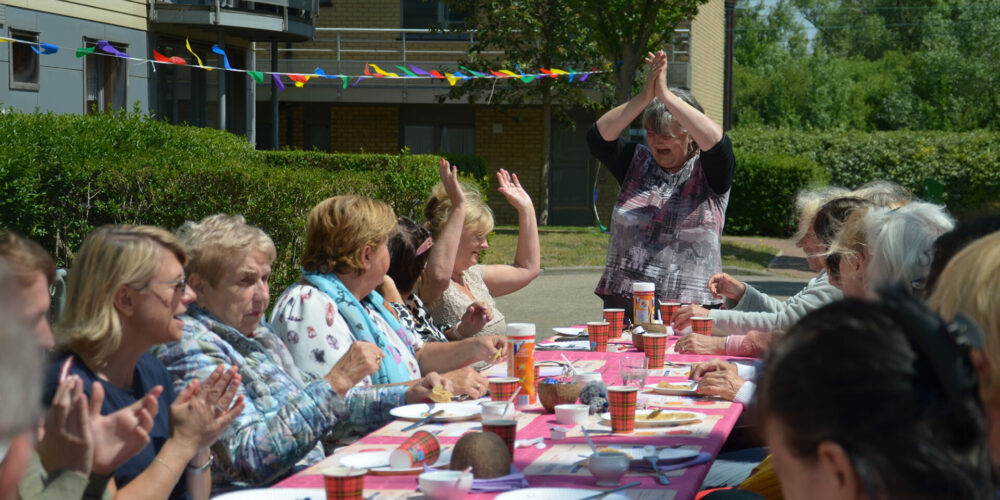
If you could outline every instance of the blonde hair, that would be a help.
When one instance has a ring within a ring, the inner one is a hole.
[[[162,250],[172,251],[182,265],[186,263],[186,254],[179,240],[170,232],[158,227],[139,225],[107,225],[98,228],[87,236],[77,254],[67,277],[66,302],[60,323],[56,326],[55,333],[60,344],[81,355],[92,359],[100,366],[119,348],[122,339],[121,322],[114,305],[114,297],[122,285],[138,289],[146,287],[159,271]]]
[[[352,270],[358,273],[365,271],[361,260],[361,251],[368,246],[376,246],[392,235],[396,228],[396,216],[391,206],[382,201],[354,195],[330,197],[315,206],[308,215],[305,248],[301,261],[304,268],[309,271],[345,273]]]
[[[465,219],[463,224],[465,228],[484,235],[492,232],[494,225],[493,212],[484,201],[479,191],[475,187],[463,182],[461,185],[466,197],[466,206]],[[440,182],[433,187],[426,203],[424,213],[427,227],[431,230],[433,237],[438,237],[451,212],[452,204],[442,183]]]
[[[1000,385],[1000,316],[997,312],[1000,305],[1000,232],[995,232],[973,242],[954,256],[943,270],[929,299],[929,306],[947,320],[951,320],[959,313],[966,314],[977,322],[984,334],[985,340],[983,351],[990,368],[986,387],[992,396],[1000,399],[1000,394],[997,390]]]
[[[799,192],[796,197],[795,204],[796,210],[799,214],[799,221],[805,224],[800,224],[793,238],[796,241],[805,236],[811,226],[816,215],[824,204],[834,199],[844,197],[851,193],[846,188],[828,186],[818,189],[804,190]]]
[[[233,263],[240,263],[249,252],[258,251],[266,254],[272,262],[276,257],[276,250],[272,239],[260,229],[247,223],[242,215],[217,214],[206,217],[198,222],[189,221],[177,230],[177,235],[188,252],[189,259],[185,268],[188,274],[196,273],[205,278],[211,286],[216,287],[225,271]]]

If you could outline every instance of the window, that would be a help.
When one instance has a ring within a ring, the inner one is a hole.
[[[475,121],[473,108],[469,106],[448,106],[415,104],[401,106],[399,112],[401,140],[400,147],[406,147],[414,154],[475,153]]]
[[[32,50],[33,45],[26,43],[9,42],[11,67],[9,88],[16,90],[39,90],[40,82],[40,70],[39,55]],[[37,33],[10,29],[10,38],[38,44],[39,39]]]
[[[85,112],[107,112],[125,108],[127,103],[127,61],[106,53],[98,49],[95,53],[86,55],[84,60],[85,92]],[[127,52],[127,45],[111,43],[114,48],[122,52]],[[85,47],[91,47],[96,46],[96,41],[85,40]]]
[[[466,13],[449,9],[442,1],[407,0],[403,0],[402,9],[403,29],[425,29],[433,27],[453,27],[463,25]]]

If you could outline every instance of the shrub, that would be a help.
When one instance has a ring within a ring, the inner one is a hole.
[[[279,252],[273,268],[272,291],[274,297],[298,277],[298,259],[302,251],[306,213],[321,200],[337,194],[360,194],[389,201],[400,214],[411,214],[437,180],[436,157],[412,155],[330,155],[312,152],[256,152],[243,138],[212,129],[173,126],[142,116],[122,113],[92,116],[12,113],[0,116],[0,225],[37,240],[55,256],[60,266],[66,267],[85,236],[95,227],[111,223],[143,223],[174,229],[187,220],[196,220],[217,212],[240,213],[271,236]]]
[[[726,216],[725,232],[729,234],[787,236],[794,232],[797,222],[794,210],[794,199],[797,193],[803,189],[826,184],[829,175],[813,161],[807,158],[773,153],[746,152],[736,149],[737,168],[734,174],[734,181]]]

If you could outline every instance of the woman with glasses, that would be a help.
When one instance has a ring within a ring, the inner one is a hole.
[[[587,133],[587,141],[591,154],[606,166],[621,186],[611,221],[611,236],[605,269],[594,293],[603,299],[605,308],[625,308],[627,318],[632,316],[632,290],[634,282],[651,282],[656,284],[656,296],[659,300],[697,304],[713,308],[722,303],[706,287],[710,277],[721,272],[721,238],[735,167],[732,144],[719,125],[706,116],[694,96],[685,90],[667,88],[667,55],[660,51],[648,54],[646,61],[649,70],[644,89],[630,100],[603,114]],[[624,140],[620,136],[639,115],[646,133],[646,145]]]
[[[177,386],[210,373],[218,363],[237,366],[244,383],[239,392],[247,408],[220,437],[217,451],[225,482],[265,485],[302,467],[317,463],[325,457],[322,441],[333,441],[385,421],[382,413],[387,401],[399,401],[415,391],[403,386],[356,391],[353,387],[378,369],[382,351],[373,343],[355,342],[329,370],[314,377],[300,370],[283,342],[262,320],[270,299],[269,281],[276,250],[273,241],[261,229],[247,224],[242,216],[219,214],[183,225],[177,233],[191,257],[185,267],[192,288],[197,292],[197,299],[183,316],[184,335],[181,341],[159,346],[154,352],[173,375]]]
[[[462,185],[443,176],[443,181],[433,188],[424,210],[428,227],[437,244],[441,246],[440,259],[429,262],[417,292],[437,323],[453,325],[453,338],[492,335],[506,335],[506,322],[503,315],[497,310],[494,298],[515,292],[526,286],[537,277],[540,271],[540,246],[534,208],[529,196],[520,184],[516,175],[501,169],[497,174],[500,192],[517,212],[519,228],[518,242],[513,264],[479,264],[481,253],[488,248],[487,235],[494,229],[493,213],[474,187]]]
[[[152,226],[122,225],[101,227],[89,234],[75,257],[68,279],[66,304],[61,321],[55,328],[57,343],[63,350],[49,366],[46,375],[45,401],[51,401],[60,381],[72,375],[79,376],[88,395],[95,380],[103,387],[105,395],[101,413],[108,414],[133,404],[150,393],[158,395],[159,409],[149,433],[150,443],[115,471],[109,486],[123,498],[208,498],[211,488],[210,467],[214,460],[209,448],[243,409],[243,402],[235,396],[241,380],[234,368],[226,370],[221,364],[201,380],[193,380],[176,393],[169,374],[163,364],[146,351],[156,345],[181,339],[183,323],[179,317],[196,297],[186,284],[183,266],[187,256],[177,239],[167,231]]]

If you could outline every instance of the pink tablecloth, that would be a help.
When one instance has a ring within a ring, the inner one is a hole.
[[[742,409],[742,405],[723,401],[656,395],[648,391],[639,396],[653,407],[690,410],[704,414],[706,418],[697,424],[655,429],[638,429],[635,434],[621,435],[602,434],[593,437],[598,446],[622,447],[651,445],[659,447],[677,445],[716,456],[732,429]],[[581,454],[589,454],[585,439],[577,432],[571,433],[569,438],[559,441],[549,440],[549,425],[555,423],[555,416],[547,413],[540,407],[520,410],[517,439],[526,439],[545,436],[546,449],[531,447],[516,449],[513,465],[525,473],[531,487],[566,487],[599,489],[585,468],[571,472],[551,465],[561,458],[563,463],[571,457],[575,459]],[[343,455],[368,451],[392,449],[414,431],[402,432],[401,428],[411,422],[395,421],[365,437],[321,462],[277,484],[276,488],[322,488],[321,470],[336,464]],[[642,485],[629,490],[629,496],[636,499],[659,498],[692,499],[697,492],[711,464],[703,464],[669,473],[671,485],[660,485],[651,473],[630,473],[622,481],[641,481]],[[604,381],[610,385],[620,383],[617,359],[626,354],[638,354],[630,344],[626,351],[613,353],[540,351],[536,353],[535,361],[560,360],[563,353],[571,360],[582,360],[592,367],[602,366]],[[417,476],[378,476],[369,474],[365,479],[365,497],[378,492],[378,499],[407,498],[417,495]],[[421,428],[437,432],[443,447],[453,446],[462,432],[477,424],[469,422],[462,424],[435,424]],[[684,368],[673,367],[658,371],[650,370],[646,384],[683,377]],[[713,356],[677,355],[668,347],[667,360],[689,362],[709,359]],[[468,495],[470,499],[493,498],[496,493]]]

